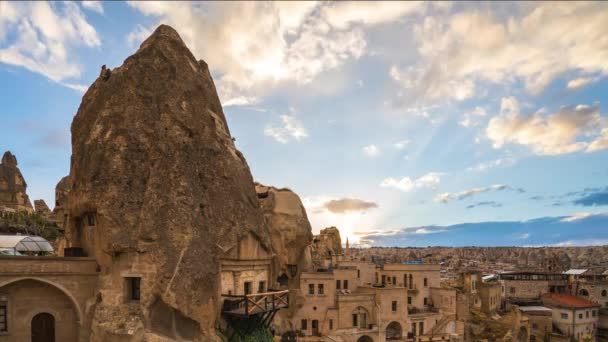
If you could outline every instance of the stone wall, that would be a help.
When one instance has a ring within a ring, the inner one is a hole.
[[[5,301],[8,306],[8,313],[9,329],[8,334],[0,335],[0,341],[30,341],[30,327],[32,316],[44,312],[51,314],[55,320],[56,341],[89,341],[89,329],[91,318],[91,309],[96,302],[95,293],[98,276],[96,260],[85,258],[33,257],[15,257],[5,256],[0,258],[0,301]]]

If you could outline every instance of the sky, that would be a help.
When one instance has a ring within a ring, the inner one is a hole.
[[[457,2],[267,2],[4,2],[0,2],[0,149],[14,152],[27,182],[30,199],[43,198],[52,208],[55,184],[70,171],[70,123],[88,86],[98,77],[102,65],[118,67],[161,22],[175,27],[196,57],[209,63],[231,131],[258,182],[294,190],[302,198],[314,231],[336,225],[352,243],[366,245],[578,245],[605,244],[608,239],[608,97],[608,3],[598,2]]]

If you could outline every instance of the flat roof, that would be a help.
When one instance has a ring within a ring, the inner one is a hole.
[[[587,269],[571,269],[569,270],[564,272],[564,274],[573,275],[580,275],[588,271]]]
[[[552,309],[542,306],[521,306],[517,308],[523,312],[543,311],[551,312],[552,310]]]

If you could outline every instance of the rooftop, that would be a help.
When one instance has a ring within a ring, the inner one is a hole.
[[[543,294],[543,301],[546,299],[554,302],[559,305],[570,308],[583,308],[600,307],[600,305],[585,299],[571,295],[567,294],[551,293]]]
[[[518,308],[518,309],[523,312],[542,312],[540,311],[551,312],[552,310],[552,309],[542,306],[522,306]]]

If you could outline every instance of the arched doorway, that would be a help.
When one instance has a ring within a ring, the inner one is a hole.
[[[402,327],[400,323],[395,321],[393,321],[387,326],[386,331],[386,339],[389,340],[398,340],[402,338]]]
[[[358,342],[374,342],[372,338],[370,336],[364,335],[365,336],[361,336],[357,341]]]
[[[584,289],[582,289],[579,291],[579,295],[581,296],[585,296],[585,297],[589,296],[589,294],[588,290]]]
[[[32,318],[31,323],[31,342],[55,342],[55,318],[49,313],[44,312],[36,315]]]
[[[14,311],[7,311],[7,320],[12,338],[17,341],[54,341],[60,342],[67,341],[78,341],[79,335],[80,310],[73,296],[64,289],[61,285],[44,279],[32,278],[19,278],[0,285],[0,290]],[[54,329],[53,335],[46,333],[51,325]]]

